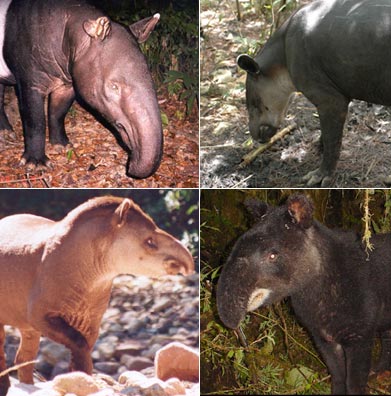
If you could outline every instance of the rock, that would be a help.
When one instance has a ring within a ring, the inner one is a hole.
[[[123,354],[129,355],[136,356],[140,355],[141,351],[146,348],[145,342],[141,342],[136,340],[129,340],[125,342],[118,345],[117,345],[115,353],[115,357],[120,359]]]
[[[140,371],[148,367],[153,366],[153,361],[148,358],[144,357],[137,357],[129,355],[123,355],[121,358],[120,362],[127,367],[128,370],[131,370]]]
[[[53,378],[57,376],[57,375],[64,374],[69,372],[69,363],[65,361],[59,361],[54,367],[51,373],[51,378]]]
[[[121,365],[117,362],[98,362],[94,364],[94,368],[99,371],[110,375],[117,373],[117,371],[120,366]]]
[[[57,376],[53,381],[53,389],[57,390],[63,395],[69,393],[74,394],[78,396],[87,396],[93,393],[97,393],[99,390],[98,386],[95,383],[93,378],[85,373],[75,371],[77,372],[73,372]]]
[[[41,356],[45,361],[53,366],[55,366],[58,362],[62,361],[66,361],[69,362],[70,360],[70,351],[64,346],[63,345],[52,342],[50,342],[41,349]]]
[[[179,342],[174,342],[167,345],[158,351],[155,357],[155,368],[156,376],[161,379],[164,380],[174,377],[184,380],[195,382],[199,382],[199,353],[193,349]]]
[[[96,349],[99,353],[99,360],[110,360],[114,355],[116,350],[116,346],[118,342],[118,337],[114,336],[111,335],[106,337],[100,342],[96,345]]]

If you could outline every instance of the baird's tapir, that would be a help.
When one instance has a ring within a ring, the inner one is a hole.
[[[333,183],[336,166],[340,153],[343,130],[349,103],[352,99],[358,99],[377,104],[391,105],[391,0],[320,0],[312,2],[294,13],[270,39],[254,59],[247,55],[240,55],[237,60],[238,66],[247,71],[246,94],[250,133],[253,138],[264,142],[274,135],[284,115],[290,95],[295,91],[301,91],[317,108],[320,120],[323,158],[319,168],[303,177],[309,186],[319,184],[327,186]]]
[[[122,145],[128,153],[127,175],[136,178],[146,178],[155,172],[161,161],[163,141],[161,120],[156,93],[146,60],[137,44],[146,40],[158,21],[159,14],[139,21],[128,28],[112,21],[103,13],[83,0],[0,0],[0,129],[12,130],[4,111],[4,85],[15,84],[23,127],[25,149],[20,164],[49,165],[49,160],[45,153],[45,98],[49,97],[47,114],[50,143],[64,145],[69,143],[64,127],[64,118],[75,98],[79,99],[90,109],[105,120],[118,134]]]
[[[237,328],[248,312],[279,301],[289,296],[296,315],[300,321],[309,331],[330,372],[333,394],[364,394],[370,367],[373,342],[377,332],[381,335],[382,352],[376,367],[378,371],[391,370],[391,234],[379,234],[372,237],[373,250],[367,253],[359,236],[355,232],[330,229],[313,219],[313,202],[304,195],[292,194],[282,206],[273,207],[255,199],[249,199],[244,203],[255,221],[255,225],[237,240],[221,273],[217,286],[217,309],[222,322],[229,328]]]

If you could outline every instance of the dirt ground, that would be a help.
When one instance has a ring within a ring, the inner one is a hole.
[[[126,176],[127,153],[121,148],[112,134],[89,113],[75,102],[68,113],[65,122],[65,128],[71,143],[71,147],[51,146],[46,139],[46,153],[52,164],[52,168],[36,169],[30,172],[26,166],[19,167],[19,162],[23,153],[23,135],[16,97],[12,87],[8,87],[5,96],[5,110],[15,132],[0,131],[0,188],[47,188],[51,187],[72,188],[78,187],[89,188],[172,188],[199,187],[199,162],[198,147],[199,143],[198,128],[198,114],[195,110],[190,116],[185,116],[185,104],[181,102],[174,96],[170,96],[164,90],[158,94],[160,110],[167,116],[168,124],[163,125],[164,143],[162,162],[155,174],[146,179],[138,180]]]
[[[251,164],[242,169],[238,167],[243,156],[252,150],[245,101],[245,73],[237,68],[235,61],[238,55],[259,47],[260,34],[267,36],[271,26],[255,13],[249,2],[241,2],[242,12],[242,20],[238,21],[234,2],[223,1],[216,4],[212,2],[201,2],[201,82],[200,133],[201,144],[200,153],[200,186],[206,188],[264,188],[307,187],[302,180],[304,175],[318,167],[321,160],[318,141],[320,136],[319,120],[315,107],[301,94],[296,94],[289,107],[284,127],[293,121],[297,123],[297,128],[255,159]],[[338,163],[334,187],[365,188],[384,187],[391,184],[391,108],[354,100],[350,105],[348,118],[345,127],[340,159]]]

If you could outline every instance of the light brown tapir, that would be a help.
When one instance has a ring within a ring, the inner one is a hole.
[[[175,238],[158,228],[152,219],[141,210],[132,200],[114,197],[98,197],[87,201],[68,213],[65,218],[57,222],[38,216],[26,214],[11,215],[0,220],[0,372],[6,369],[4,350],[5,334],[3,325],[10,325],[19,329],[22,338],[14,362],[18,364],[35,359],[37,354],[41,334],[68,347],[72,353],[71,369],[92,373],[91,351],[97,339],[101,320],[109,301],[113,279],[120,274],[144,275],[154,277],[167,274],[190,274],[195,270],[191,253]],[[18,369],[20,382],[33,383],[33,364]],[[0,376],[0,395],[5,396],[10,385],[8,375]]]

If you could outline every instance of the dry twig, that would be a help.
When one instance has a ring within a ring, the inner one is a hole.
[[[239,168],[243,168],[250,164],[257,156],[266,150],[270,147],[277,141],[296,128],[296,123],[292,123],[285,128],[276,133],[270,140],[270,141],[264,144],[262,144],[258,147],[247,154],[242,158],[242,162],[239,164]]]

